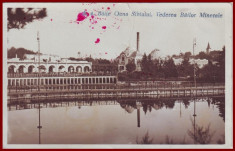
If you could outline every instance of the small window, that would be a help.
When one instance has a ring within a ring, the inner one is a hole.
[[[122,62],[126,61],[125,60],[125,57],[123,55],[122,57]]]

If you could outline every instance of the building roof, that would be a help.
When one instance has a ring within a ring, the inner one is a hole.
[[[142,59],[143,54],[140,52],[136,50],[132,49],[129,47],[127,47],[124,51],[123,50],[117,58],[118,60],[123,53],[124,55],[125,53],[126,57],[131,58],[137,58],[141,57]]]

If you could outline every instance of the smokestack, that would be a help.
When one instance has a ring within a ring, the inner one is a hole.
[[[139,32],[137,32],[137,51],[139,51]]]

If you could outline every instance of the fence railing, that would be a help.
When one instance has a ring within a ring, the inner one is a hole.
[[[150,89],[148,90],[155,89],[178,89],[176,88],[185,89],[183,88],[188,89],[195,88],[195,87],[194,83],[190,82],[176,83],[157,82],[153,83],[149,83],[131,84],[116,84],[112,83],[106,84],[65,84],[45,85],[37,85],[17,86],[8,86],[8,93],[25,92],[47,91],[60,91],[79,90],[83,90],[104,89],[114,89],[133,90],[137,90]],[[197,83],[196,88],[202,88],[202,89],[219,87],[223,87],[226,85],[223,83]]]

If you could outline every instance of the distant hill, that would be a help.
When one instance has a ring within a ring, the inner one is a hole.
[[[27,54],[35,54],[37,53],[31,50],[29,50],[22,48],[18,48],[10,47],[12,48],[8,49],[7,53],[7,57],[8,59],[13,58],[15,58],[17,53],[17,57],[20,58],[20,60],[24,59],[24,55]]]

